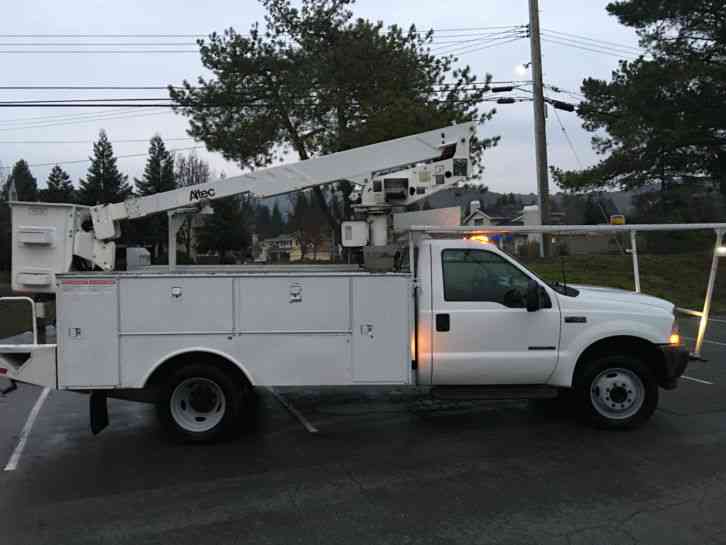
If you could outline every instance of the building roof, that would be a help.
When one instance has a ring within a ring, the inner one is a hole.
[[[492,221],[493,218],[481,209],[477,209],[469,214],[463,219],[462,224],[466,225],[473,219],[476,217],[480,217],[487,220]]]

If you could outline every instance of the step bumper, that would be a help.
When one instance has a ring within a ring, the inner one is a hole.
[[[0,346],[0,378],[57,389],[57,344],[7,344]]]

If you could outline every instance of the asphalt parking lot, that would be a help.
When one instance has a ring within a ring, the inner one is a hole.
[[[678,390],[662,393],[660,408],[647,426],[634,432],[603,432],[584,427],[565,416],[545,415],[527,402],[434,402],[424,395],[398,390],[278,390],[302,418],[289,413],[269,391],[261,392],[263,409],[258,432],[231,443],[212,446],[185,446],[168,443],[160,433],[151,406],[119,401],[110,402],[111,426],[97,438],[89,433],[86,396],[52,391],[43,404],[14,470],[0,472],[0,543],[10,545],[110,543],[136,544],[307,543],[387,544],[424,543],[598,544],[629,543],[726,543],[726,324],[712,324],[704,353],[710,362],[692,364]],[[0,469],[10,462],[41,389],[26,386],[0,401]]]

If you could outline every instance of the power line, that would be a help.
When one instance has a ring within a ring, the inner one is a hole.
[[[581,170],[583,168],[583,164],[566,129],[558,113],[557,109],[553,108],[552,109],[561,128],[563,134],[577,162]]]
[[[99,117],[90,117],[55,121],[43,123],[31,124],[26,124],[8,127],[0,127],[0,131],[13,131],[29,129],[46,128],[87,123],[104,122],[118,120],[123,120],[127,119],[171,114],[173,111],[164,109],[164,111],[139,113],[132,113],[127,111],[123,113],[111,116]]]
[[[181,53],[199,53],[198,49],[182,50],[134,50],[130,49],[128,50],[0,50],[0,54],[141,54],[164,53],[178,54]]]
[[[8,102],[4,103],[0,103],[0,108],[86,108],[84,107],[95,108],[102,107],[106,105],[102,103],[17,103]],[[128,103],[117,103],[113,105],[119,108],[183,108],[188,107],[173,103],[168,103],[164,104],[160,103],[150,104]],[[192,107],[218,108],[243,106],[249,108],[268,108],[276,106],[272,104],[256,103],[242,104],[238,103],[232,104],[213,104],[194,104]],[[461,99],[435,99],[430,101],[434,103],[467,103],[472,101],[472,98],[463,98]],[[479,101],[487,101],[487,99],[482,99]]]
[[[0,38],[43,38],[47,39],[52,38],[165,38],[187,38],[206,37],[208,34],[0,34]]]
[[[32,164],[28,165],[30,168],[52,166],[56,165],[79,164],[91,162],[93,159],[87,158],[88,159],[71,160]],[[149,153],[134,153],[136,154],[115,155],[115,159],[122,159],[147,156]],[[172,153],[192,150],[206,147],[202,145],[167,150]]]
[[[107,108],[95,112],[91,112],[76,114],[61,114],[38,116],[23,117],[19,118],[0,120],[0,126],[7,124],[14,124],[31,122],[32,123],[43,121],[62,119],[72,119],[92,116],[112,114],[126,111],[121,108]]]
[[[475,47],[452,53],[450,53],[458,56],[471,53],[480,51],[494,47],[509,44],[523,39],[525,37],[521,36],[520,37],[516,37],[506,40],[478,47]]]
[[[495,41],[502,38],[508,38],[519,34],[523,31],[520,29],[512,29],[506,31],[464,39],[444,41],[437,41],[431,44],[437,53],[441,54],[445,50],[473,44],[482,44],[482,43]]]
[[[547,84],[545,84],[545,87],[551,90],[556,93],[565,94],[570,96],[578,100],[585,100],[587,99],[586,95],[565,89],[561,87]]]
[[[543,33],[543,36],[551,39],[558,40],[580,46],[600,50],[608,51],[616,53],[620,53],[631,56],[637,56],[643,53],[641,50],[627,48],[614,45],[602,45],[592,42],[588,42],[584,40],[569,38],[548,33]]]
[[[580,46],[571,42],[565,42],[542,36],[542,40],[548,43],[560,45],[576,49],[593,53],[597,53],[611,56],[615,56],[619,58],[626,58],[633,61],[635,57],[631,55],[627,55],[611,51]]]
[[[25,107],[36,108],[43,108],[47,107],[54,108],[60,108],[69,107],[82,108],[86,107],[93,108],[108,106],[110,104],[98,103],[68,103],[58,102],[54,103],[12,102],[0,102],[0,108],[21,108]],[[119,108],[154,108],[179,107],[179,104],[168,103],[142,104],[138,103],[118,103],[113,105]],[[221,107],[228,106],[223,104],[213,105],[209,104],[208,107]]]
[[[95,142],[95,140],[13,140],[0,140],[0,144],[44,145],[59,144],[91,144]],[[145,139],[114,139],[112,143],[114,144],[125,143],[148,143],[150,138]],[[194,140],[194,137],[163,137],[164,142],[171,141],[183,141]]]
[[[87,98],[82,99],[72,98],[37,100],[38,99],[0,101],[0,108],[7,107],[100,107],[113,105],[116,109],[132,107],[187,107],[187,105],[170,102],[168,97],[128,97],[126,98]],[[456,93],[466,93],[488,91],[492,82],[473,82],[460,85],[455,83],[445,84],[436,84],[429,92],[433,94]],[[248,96],[246,104],[237,100],[232,102],[200,101],[192,102],[191,107],[235,107],[239,106],[250,107],[271,107],[270,103],[263,101],[263,97]],[[472,97],[463,96],[461,100],[466,101],[471,100]],[[315,95],[310,95],[306,98],[316,99]]]
[[[111,46],[118,47],[148,47],[163,46],[167,47],[192,46],[198,45],[194,42],[18,42],[0,42],[0,47],[41,47],[45,46],[50,47],[90,47],[94,46],[111,47]]]
[[[174,103],[168,103],[169,97],[147,97],[119,98],[115,98],[62,99],[52,99],[38,100],[34,99],[26,100],[12,100],[0,101],[0,106],[7,105],[24,105],[26,104],[42,106],[48,104],[52,105],[94,103],[109,103],[108,105],[118,102],[134,103],[153,102],[157,104],[163,101],[164,106]],[[463,92],[487,91],[491,83],[481,82],[472,82],[458,86],[454,83],[450,84],[435,85],[429,92],[436,94],[454,91]],[[257,101],[262,98],[247,95],[246,100]],[[211,102],[210,101],[209,106],[225,106],[228,104]],[[307,98],[316,98],[315,95],[310,94]],[[235,102],[230,105],[236,105],[240,102]],[[266,103],[261,103],[261,105],[266,105]]]
[[[617,42],[610,41],[592,38],[587,36],[566,32],[558,31],[550,29],[543,29],[545,33],[555,34],[573,38],[578,40],[591,42],[595,42],[608,47],[614,47],[632,50],[638,52],[642,52],[641,48],[634,46],[629,46],[623,45]]]
[[[69,85],[65,86],[55,85],[27,85],[23,86],[19,85],[11,85],[9,86],[0,86],[0,90],[167,90],[169,86],[115,86],[111,85],[101,86],[89,86]],[[178,86],[175,88],[183,88]]]
[[[116,34],[97,33],[93,34],[42,34],[38,33],[32,34],[9,34],[0,34],[0,38],[41,38],[45,39],[56,38],[155,38],[163,39],[176,38],[200,38],[209,37],[208,33],[185,34],[183,33],[170,34],[138,33]],[[465,27],[463,28],[432,28],[428,30],[415,31],[419,34],[425,34],[430,30],[435,32],[444,33],[470,32],[491,30],[516,27],[518,25],[499,25],[497,26]],[[238,34],[243,35],[249,35],[245,32]]]
[[[463,44],[501,37],[505,36],[510,36],[516,32],[513,28],[512,30],[494,33],[481,34],[469,35],[473,37],[466,36],[467,39],[455,39],[444,41],[437,41],[432,45],[442,46],[450,44],[457,44],[455,45]]]
[[[4,86],[0,86],[0,91],[9,90],[84,90],[167,90],[169,86],[165,85],[139,85],[135,86],[127,85],[62,85],[8,85]],[[487,84],[486,82],[473,82],[466,85],[492,85],[512,83],[528,83],[528,80],[504,80],[500,81],[492,81]],[[457,82],[445,82],[438,84],[434,84],[434,87],[453,86]],[[179,86],[171,86],[177,89],[182,89],[185,87]],[[192,89],[199,89],[199,86],[191,86]]]

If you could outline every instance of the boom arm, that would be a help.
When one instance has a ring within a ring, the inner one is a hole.
[[[459,172],[446,170],[446,181],[429,181],[434,189],[441,189],[468,176],[469,144],[475,132],[475,124],[465,123],[336,153],[291,164],[277,166],[251,173],[142,197],[132,198],[121,203],[100,205],[90,208],[95,238],[101,241],[117,238],[120,234],[119,221],[126,219],[133,219],[189,206],[201,202],[247,193],[263,198],[289,193],[316,186],[343,180],[362,180],[364,187],[369,185],[376,172],[387,171],[437,159],[449,161],[467,161],[463,176]],[[412,188],[411,196],[406,195],[406,200],[413,201],[426,196]],[[445,177],[442,166],[441,180]],[[430,172],[427,179],[433,179]]]

